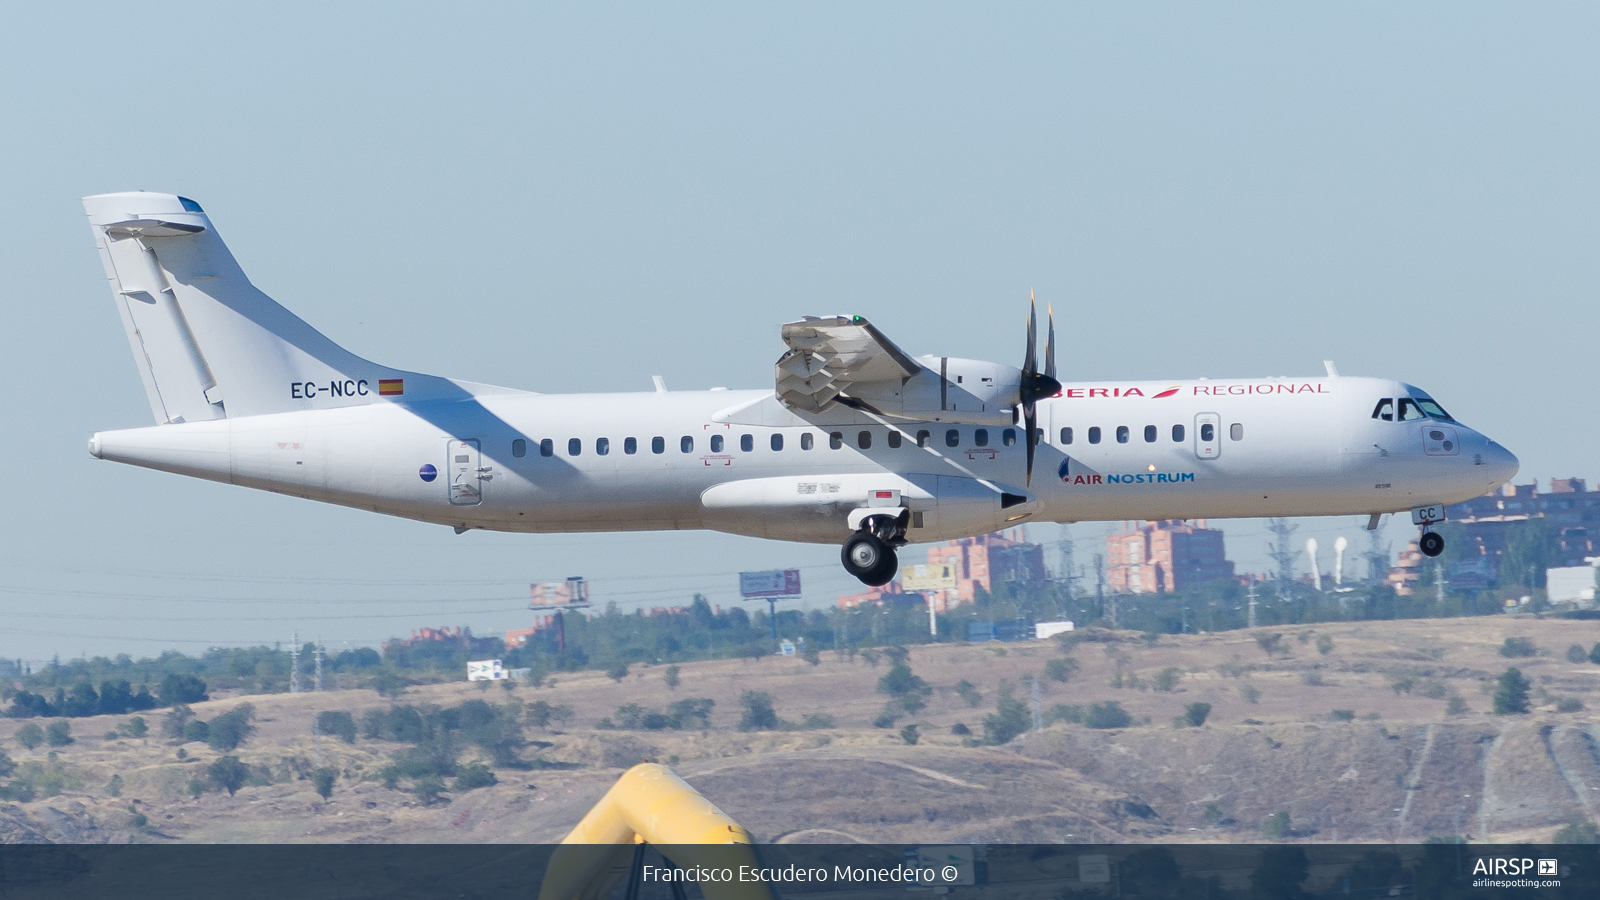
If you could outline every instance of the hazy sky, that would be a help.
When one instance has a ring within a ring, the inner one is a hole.
[[[524,625],[527,582],[585,574],[599,601],[679,603],[696,589],[735,604],[737,570],[799,564],[818,603],[851,586],[834,549],[696,533],[564,536],[472,534],[96,461],[84,449],[88,434],[152,421],[78,198],[133,188],[179,192],[202,203],[255,283],[353,352],[399,367],[548,392],[647,389],[654,373],[676,388],[770,386],[780,323],[805,314],[865,314],[908,350],[1020,363],[1027,290],[1056,305],[1063,377],[1118,379],[1317,374],[1328,357],[1344,372],[1407,379],[1520,455],[1525,480],[1600,475],[1594,398],[1600,139],[1600,10],[1591,4],[821,5],[483,7],[459,4],[24,5],[9,9],[0,41],[3,207],[5,455],[16,477],[0,528],[0,655],[28,659],[286,640],[291,632],[368,645],[416,626],[465,624],[483,633]],[[1230,555],[1246,570],[1266,568],[1260,522],[1228,523]],[[1316,520],[1300,536],[1359,538],[1357,520]],[[1075,526],[1081,559],[1106,526]]]

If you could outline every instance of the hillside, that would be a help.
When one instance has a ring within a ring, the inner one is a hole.
[[[1568,645],[1600,642],[1598,623],[1496,617],[1301,626],[1162,638],[1151,646],[1138,633],[1098,632],[1066,650],[1054,642],[914,647],[909,663],[932,688],[924,709],[889,728],[872,727],[887,699],[875,689],[890,662],[825,653],[817,666],[793,657],[683,664],[677,689],[668,689],[664,667],[637,667],[620,684],[595,671],[557,676],[554,684],[510,690],[460,683],[410,688],[399,703],[450,707],[467,700],[571,707],[574,717],[563,726],[526,727],[523,755],[555,766],[528,770],[497,768],[495,786],[454,793],[432,806],[382,784],[376,773],[408,745],[377,740],[321,737],[321,753],[341,775],[327,803],[303,776],[314,767],[313,716],[322,709],[362,713],[391,703],[370,690],[219,698],[193,707],[202,720],[251,702],[258,731],[236,754],[271,782],[190,797],[189,779],[219,755],[200,742],[178,745],[156,737],[162,710],[147,715],[152,734],[143,738],[109,737],[126,717],[71,719],[74,744],[26,751],[13,738],[24,721],[0,720],[2,746],[54,796],[0,804],[0,841],[399,842],[543,842],[559,840],[626,766],[645,758],[667,762],[762,840],[835,842],[1253,840],[1267,815],[1287,811],[1296,840],[1409,841],[1458,832],[1500,840],[1543,838],[1575,816],[1600,817],[1600,713],[1554,711],[1563,697],[1600,707],[1600,665],[1567,662]],[[999,747],[977,746],[950,731],[959,722],[979,736],[1005,680],[1026,700],[1023,679],[1063,656],[1078,664],[1066,682],[1041,679],[1043,708],[1118,701],[1134,719],[1131,727],[1099,730],[1060,720]],[[628,702],[659,710],[684,697],[715,700],[708,730],[602,730],[593,726]],[[833,717],[831,728],[739,732],[741,691],[767,691],[780,718],[795,724],[816,713]],[[1534,682],[1532,714],[1489,716],[1492,681],[1511,664]],[[1496,652],[1508,636],[1531,639],[1539,655],[1509,661]],[[1176,727],[1174,719],[1195,701],[1212,704],[1203,727]],[[964,678],[982,695],[974,708],[954,688]],[[1282,652],[1269,655],[1255,638],[1279,633]],[[899,730],[917,722],[921,739],[910,747]],[[145,829],[128,827],[133,808],[148,817]],[[1450,697],[1460,697],[1468,710],[1446,715]],[[113,774],[121,776],[121,797],[107,792]],[[1349,722],[1329,717],[1337,709],[1355,714]]]

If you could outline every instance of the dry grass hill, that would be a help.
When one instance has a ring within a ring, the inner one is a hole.
[[[51,773],[52,796],[0,804],[0,842],[546,842],[559,840],[626,767],[644,758],[665,761],[763,841],[1074,842],[1257,840],[1265,817],[1286,811],[1296,841],[1413,841],[1454,832],[1496,840],[1543,839],[1574,817],[1600,818],[1600,717],[1589,711],[1556,712],[1562,699],[1600,707],[1600,665],[1568,662],[1566,649],[1600,641],[1600,623],[1499,617],[1301,626],[1162,638],[1152,645],[1133,632],[1099,632],[1067,649],[1054,642],[914,647],[909,663],[933,689],[925,708],[888,729],[871,726],[887,699],[875,689],[888,664],[824,652],[819,665],[794,657],[684,664],[679,686],[669,690],[662,667],[637,667],[620,684],[595,671],[562,675],[551,685],[510,690],[460,683],[411,688],[399,702],[448,706],[477,697],[497,704],[545,702],[572,708],[572,720],[554,731],[528,726],[526,755],[564,767],[497,771],[499,785],[448,795],[433,806],[382,784],[375,774],[403,744],[321,738],[321,753],[341,775],[327,803],[304,777],[314,756],[311,720],[318,710],[362,711],[390,704],[371,690],[219,698],[194,708],[206,720],[244,701],[255,705],[258,731],[237,756],[274,774],[269,784],[190,797],[189,778],[219,755],[200,742],[179,746],[154,736],[162,711],[150,714],[151,737],[112,738],[121,716],[71,720],[74,744],[24,751],[13,738],[22,721],[0,720],[0,741],[16,761]],[[959,722],[980,735],[1003,681],[1018,685],[1039,674],[1044,708],[1118,700],[1135,720],[1131,727],[1098,730],[1061,720],[1000,746],[977,746],[950,731]],[[601,731],[593,725],[627,702],[657,708],[689,696],[716,700],[708,730]],[[833,727],[756,732],[737,731],[742,690],[766,691],[785,721],[826,713]],[[1524,716],[1489,716],[1493,679],[1514,664],[1533,681],[1533,712]],[[1497,653],[1506,637],[1529,638],[1539,655],[1508,660]],[[1195,701],[1213,705],[1203,727],[1179,727],[1173,720]],[[1066,656],[1078,663],[1066,682],[1042,678],[1048,661]],[[953,687],[964,679],[982,696],[974,708]],[[1255,638],[1280,633],[1281,652],[1268,654]],[[922,738],[908,746],[899,728],[915,721]],[[130,828],[131,809],[146,815],[146,827]],[[114,774],[122,779],[120,798],[107,789]]]

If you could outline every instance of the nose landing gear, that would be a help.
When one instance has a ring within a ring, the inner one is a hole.
[[[1434,506],[1420,507],[1412,510],[1413,523],[1420,526],[1421,532],[1418,544],[1422,554],[1430,558],[1438,557],[1445,549],[1445,541],[1442,535],[1432,530],[1432,525],[1445,520],[1444,508],[1435,504]]]
[[[841,558],[845,570],[867,585],[875,587],[888,583],[899,571],[896,548],[905,544],[905,530],[910,514],[903,512],[899,515],[875,515],[864,518],[859,527],[843,544]]]

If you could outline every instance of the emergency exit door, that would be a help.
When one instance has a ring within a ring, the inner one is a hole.
[[[460,506],[478,505],[483,500],[483,487],[487,479],[487,470],[482,467],[479,441],[474,439],[469,440],[451,439],[448,443],[447,471],[449,475],[448,487],[450,504]]]
[[[1220,416],[1214,413],[1202,413],[1196,415],[1194,425],[1195,454],[1199,459],[1216,459],[1220,454],[1221,442],[1220,427],[1221,423]]]

